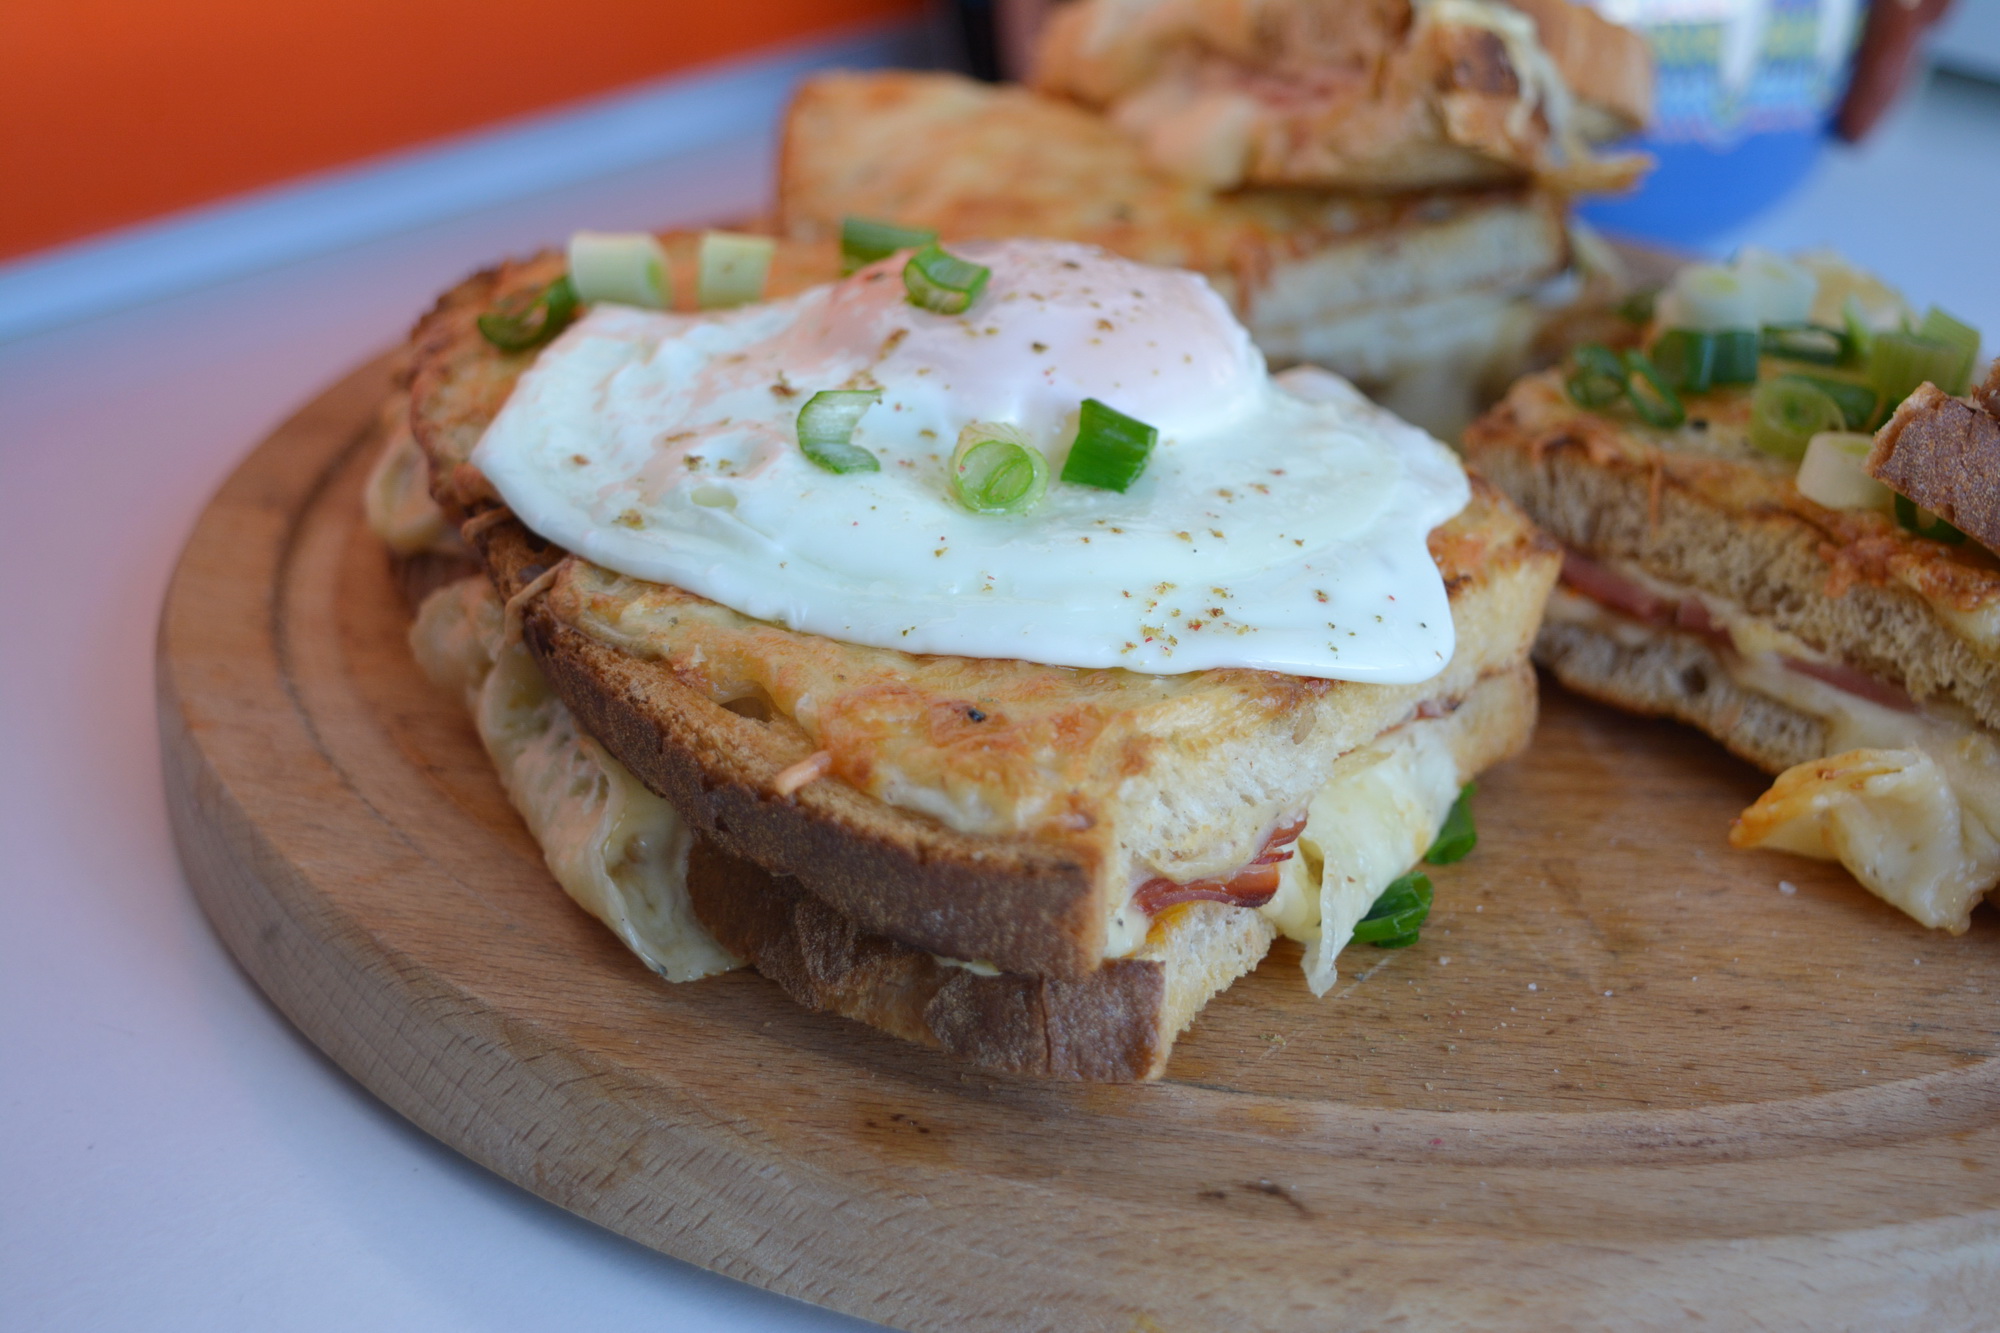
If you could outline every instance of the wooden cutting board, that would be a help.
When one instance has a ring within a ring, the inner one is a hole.
[[[747,971],[680,987],[658,981],[556,889],[455,703],[426,685],[404,648],[405,611],[357,504],[387,373],[379,363],[350,376],[274,433],[217,495],[185,551],[162,618],[158,680],[167,787],[182,856],[207,914],[241,963],[312,1041],[424,1130],[541,1196],[653,1247],[747,1282],[907,1329],[1473,1329],[1993,1329],[2000,1320],[2000,925],[1990,909],[1959,939],[1923,930],[1820,863],[1729,850],[1724,831],[1763,780],[1691,732],[1616,715],[1548,688],[1535,748],[1482,783],[1477,853],[1434,872],[1437,905],[1417,947],[1347,950],[1335,992],[1314,1000],[1287,945],[1208,1008],[1156,1086],[1061,1086],[974,1073],[840,1019],[804,1012]]]

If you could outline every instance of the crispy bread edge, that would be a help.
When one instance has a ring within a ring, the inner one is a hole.
[[[1727,504],[1716,496],[1729,492],[1724,473],[1746,466],[1705,459],[1691,461],[1684,477],[1675,456],[1625,440],[1624,447],[1599,449],[1589,434],[1616,428],[1595,419],[1540,431],[1527,429],[1505,400],[1466,432],[1467,457],[1558,541],[1592,559],[1626,559],[1668,583],[1722,597],[1871,675],[1899,684],[1917,699],[1943,695],[1967,707],[1988,727],[2000,727],[2000,661],[1985,656],[1945,624],[1924,597],[1901,583],[1863,577],[1841,579],[1836,537],[1771,495]]]
[[[696,830],[730,852],[806,882],[814,893],[867,929],[933,952],[992,961],[1008,971],[1055,977],[1082,977],[1100,966],[1104,909],[1097,896],[1097,866],[1071,848],[962,833],[880,802],[839,782],[817,782],[782,796],[770,784],[788,760],[771,753],[761,723],[731,712],[680,682],[668,667],[609,648],[561,621],[536,600],[521,613],[525,639],[552,686],[588,730],[654,791],[671,802]],[[512,598],[563,556],[558,548],[543,545],[515,520],[507,520],[479,534],[475,542],[502,597]]]
[[[1642,646],[1628,646],[1612,636],[1579,624],[1548,622],[1538,636],[1533,657],[1565,687],[1578,694],[1641,716],[1664,718],[1697,727],[1739,757],[1772,774],[1825,754],[1827,729],[1821,720],[1735,683],[1713,649],[1696,634],[1654,629]]]
[[[2000,415],[1979,399],[1956,399],[1928,382],[1906,399],[1879,433],[1865,463],[1869,474],[1924,508],[1929,509],[1988,548],[2000,553]],[[1979,393],[1986,399],[2000,401],[2000,360]]]
[[[1254,910],[1213,903],[1190,904],[1146,957],[1111,960],[1087,977],[1064,979],[1014,975],[980,975],[862,930],[790,877],[773,874],[697,839],[689,862],[689,891],[698,919],[723,944],[806,1007],[847,1017],[990,1070],[1082,1081],[1135,1081],[1160,1077],[1176,1039],[1214,996],[1256,967],[1276,936],[1273,926]],[[1461,782],[1525,749],[1534,727],[1537,699],[1533,669],[1520,662],[1479,682],[1465,704],[1473,713],[1457,744]]]

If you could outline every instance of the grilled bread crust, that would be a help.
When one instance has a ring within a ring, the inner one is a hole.
[[[779,219],[788,236],[823,239],[849,214],[933,228],[947,239],[1041,235],[1087,242],[1133,259],[1200,272],[1229,300],[1268,354],[1290,355],[1286,333],[1300,324],[1478,292],[1516,294],[1561,271],[1570,258],[1562,204],[1556,196],[1523,187],[1396,196],[1277,189],[1216,194],[1151,167],[1135,144],[1104,118],[1057,98],[943,74],[889,71],[827,74],[803,82],[787,114],[780,150]]]
[[[1187,903],[1162,915],[1144,947],[1133,957],[1107,961],[1092,974],[1070,979],[1016,975],[981,975],[883,937],[869,935],[791,877],[776,875],[699,839],[689,861],[689,891],[698,917],[715,938],[807,1007],[844,1015],[991,1070],[1098,1082],[1150,1079],[1162,1073],[1174,1041],[1212,997],[1258,965],[1276,935],[1271,923],[1254,910],[1210,902]],[[1480,682],[1448,719],[1422,724],[1448,726],[1461,781],[1525,748],[1536,714],[1536,689],[1532,668],[1521,662]]]
[[[1760,454],[1747,443],[1748,392],[1734,388],[1687,400],[1689,424],[1670,432],[1578,408],[1566,397],[1559,371],[1528,376],[1466,433],[1467,457],[1565,546],[1593,559],[1628,562],[1667,584],[1720,598],[1869,675],[1895,683],[1916,699],[1939,698],[1962,705],[1988,727],[2000,727],[2000,563],[1977,547],[1945,545],[1915,537],[1882,513],[1827,509],[1801,496],[1792,480],[1793,467]]]
[[[1633,180],[1638,163],[1556,162],[1551,153],[1552,128],[1532,92],[1532,72],[1516,67],[1514,54],[1493,28],[1458,15],[1429,15],[1406,0],[1153,0],[1085,0],[1059,8],[1043,31],[1034,85],[1136,122],[1134,128],[1201,140],[1198,156],[1223,155],[1221,186],[1242,183],[1383,190],[1488,184],[1543,174],[1570,188],[1623,188]],[[1528,0],[1507,7],[1526,12],[1551,63],[1576,100],[1580,135],[1606,140],[1641,127],[1652,115],[1652,55],[1644,38],[1566,0]]]
[[[2000,359],[1996,359],[1985,382],[1966,399],[1955,398],[1926,382],[1900,406],[1876,438],[1865,467],[1869,473],[1899,493],[1930,510],[1993,551],[2000,551]]]
[[[1237,670],[1168,678],[909,655],[857,647],[748,620],[678,590],[621,579],[543,543],[505,514],[467,457],[530,357],[498,353],[477,334],[476,317],[504,293],[546,284],[561,268],[551,256],[479,275],[448,294],[417,328],[411,416],[441,506],[462,521],[494,584],[509,599],[536,585],[517,613],[545,673],[585,727],[720,848],[798,881],[865,931],[924,950],[1042,977],[1081,978],[1102,963],[1109,920],[1138,876],[1191,880],[1246,865],[1271,827],[1304,804],[1336,757],[1428,705],[1457,704],[1482,677],[1512,669],[1523,657],[1557,566],[1553,547],[1491,488],[1475,481],[1473,503],[1430,538],[1451,598],[1459,650],[1440,677],[1419,686],[1368,686]],[[774,296],[830,274],[831,253],[782,245],[772,271]],[[924,793],[958,791],[1000,817],[983,822],[952,818]],[[823,750],[833,778],[790,791],[781,774]],[[997,704],[975,740],[967,735],[972,690]],[[692,246],[672,237],[669,252],[685,258]]]
[[[1535,656],[1567,689],[1638,715],[1666,718],[1697,727],[1743,759],[1773,775],[1827,753],[1825,721],[1734,682],[1716,649],[1697,635],[1657,628],[1638,644],[1580,623],[1545,622],[1535,644]]]

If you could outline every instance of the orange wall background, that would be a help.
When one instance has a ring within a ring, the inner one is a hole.
[[[0,0],[0,258],[714,60],[874,20],[915,15],[918,0]]]

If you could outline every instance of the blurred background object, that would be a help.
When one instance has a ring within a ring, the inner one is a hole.
[[[12,6],[0,47],[0,157],[8,181],[0,201],[0,258],[587,97],[751,51],[918,13],[923,0],[762,0],[750,5],[659,4],[656,0],[566,0],[559,9],[539,0],[344,0],[306,5],[226,0],[65,0]]]
[[[1933,34],[1931,48],[1938,67],[1950,73],[2000,86],[2000,0],[1960,0],[1946,15]]]
[[[1584,0],[1610,19],[1644,33],[1652,44],[1659,74],[1656,123],[1634,142],[1660,164],[1644,186],[1627,197],[1595,200],[1579,210],[1586,220],[1613,235],[1699,250],[1738,229],[1798,188],[1824,153],[1831,128],[1851,142],[1864,138],[1921,71],[1927,48],[1943,69],[2000,81],[2000,0],[1711,0]],[[1023,77],[1033,30],[1057,0],[957,0],[953,7],[979,77]],[[1926,34],[1941,17],[1948,20],[1927,44]]]

